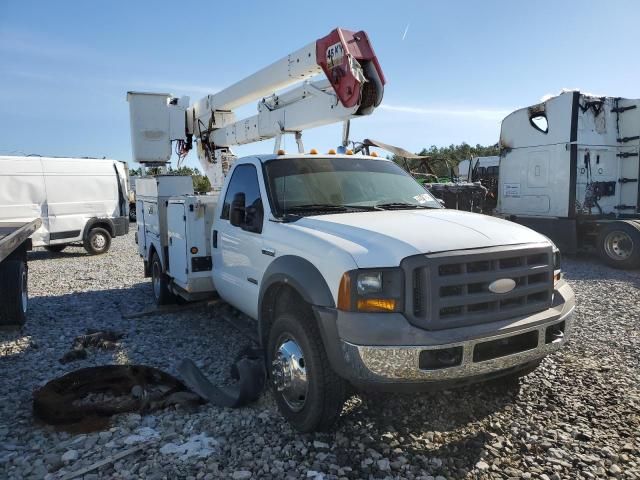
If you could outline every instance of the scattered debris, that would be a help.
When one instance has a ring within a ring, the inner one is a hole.
[[[198,457],[202,458],[207,457],[213,453],[215,448],[218,444],[216,440],[207,436],[204,433],[193,435],[183,444],[168,443],[160,448],[160,454],[171,454],[180,455],[180,460],[185,460],[191,457]]]
[[[71,480],[77,478],[86,474],[87,473],[128,456],[141,450],[146,446],[143,445],[139,445],[110,456],[106,458],[99,461],[95,462],[88,466],[84,467],[61,478],[60,480]]]
[[[87,358],[88,354],[86,349],[92,347],[107,350],[111,350],[117,347],[117,342],[125,335],[111,330],[87,330],[87,334],[78,336],[74,339],[72,349],[59,359],[60,363],[65,364],[75,360]]]
[[[194,404],[200,401],[198,396],[190,392],[184,384],[174,377],[156,368],[139,365],[107,365],[79,369],[49,382],[33,394],[33,410],[36,417],[46,423],[56,425],[71,431],[92,431],[104,428],[108,425],[110,416],[120,413],[149,411],[176,404]],[[134,397],[131,390],[140,392],[135,386],[142,387],[142,394],[138,397]]]
[[[188,359],[181,361],[177,369],[187,385],[202,398],[209,401],[217,406],[235,408],[245,405],[258,399],[264,387],[266,379],[266,371],[264,361],[264,355],[261,350],[253,348],[246,348],[231,368],[231,377],[238,381],[235,385],[214,386],[204,375],[194,362]]]
[[[160,434],[155,430],[149,427],[141,427],[136,429],[135,433],[126,437],[123,441],[124,444],[128,445],[155,440],[160,438]]]

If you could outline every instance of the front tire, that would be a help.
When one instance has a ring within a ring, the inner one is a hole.
[[[158,306],[172,303],[175,301],[175,297],[169,289],[169,279],[163,271],[162,265],[159,257],[157,253],[154,253],[152,258],[151,267],[152,289],[155,302]]]
[[[268,366],[271,370],[271,382],[275,399],[281,414],[300,432],[322,431],[331,428],[338,418],[342,410],[346,396],[346,382],[333,371],[330,365],[316,324],[312,314],[307,307],[278,314],[270,330],[268,345]]]
[[[28,269],[25,261],[21,260],[6,260],[0,264],[0,325],[13,325],[22,326],[26,321],[26,316],[28,304]]]
[[[633,269],[640,268],[640,228],[636,224],[620,221],[616,221],[608,224],[600,230],[597,241],[599,254],[602,260],[608,265],[614,268],[625,269]]]
[[[83,243],[85,250],[91,255],[96,255],[105,253],[109,250],[111,243],[111,236],[108,231],[100,227],[94,227],[88,233]]]

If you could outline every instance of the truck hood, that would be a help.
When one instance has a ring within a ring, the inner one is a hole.
[[[397,266],[403,258],[413,255],[446,251],[541,242],[550,242],[546,237],[528,228],[512,222],[484,215],[448,209],[435,209],[431,210],[399,210],[335,214],[305,217],[291,224],[294,228],[304,230],[308,234],[321,237],[348,250],[360,268]]]

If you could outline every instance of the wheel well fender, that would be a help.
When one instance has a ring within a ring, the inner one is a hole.
[[[306,303],[310,305],[334,308],[335,304],[333,296],[326,281],[318,269],[308,260],[292,255],[279,257],[271,263],[265,272],[259,293],[258,328],[259,337],[263,345],[268,337],[268,332],[275,313],[278,296],[284,291],[294,292]]]
[[[111,237],[114,237],[115,228],[113,223],[111,219],[107,218],[98,218],[94,217],[89,219],[86,223],[84,229],[82,238],[86,239],[90,231],[95,227],[99,227],[104,228],[108,232]]]

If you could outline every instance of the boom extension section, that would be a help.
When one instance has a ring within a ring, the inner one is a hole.
[[[306,129],[348,120],[371,113],[382,101],[385,79],[366,32],[349,31],[337,28],[325,37],[313,42],[215,94],[208,95],[190,106],[188,97],[179,98],[163,93],[128,92],[130,111],[133,154],[135,161],[150,166],[164,165],[171,160],[171,142],[176,141],[176,151],[180,157],[186,156],[196,140],[199,161],[215,192],[221,188],[225,175],[235,159],[230,147],[275,138],[277,150],[281,134],[294,133],[302,151],[301,132]],[[258,114],[245,119],[237,120],[233,110],[253,101],[258,101]],[[294,87],[279,94],[275,92],[289,87]]]

